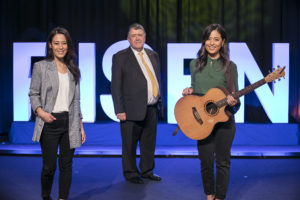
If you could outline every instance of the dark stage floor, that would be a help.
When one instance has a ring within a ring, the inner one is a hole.
[[[293,146],[233,146],[231,149],[231,156],[234,157],[296,157],[300,158],[300,145],[295,145]],[[83,145],[82,147],[76,148],[75,155],[78,156],[121,156],[122,152],[121,146],[114,146],[92,145]],[[156,148],[155,155],[161,157],[198,157],[198,152],[196,144],[193,146],[157,146]],[[27,156],[41,155],[41,151],[39,143],[29,144],[24,145],[18,144],[0,144],[0,155],[29,155]],[[139,147],[137,150],[137,154],[139,154]]]
[[[73,167],[73,179],[71,190],[70,200],[162,200],[204,200],[200,171],[200,161],[196,158],[156,158],[156,164],[155,173],[159,174],[163,179],[160,183],[147,181],[145,185],[137,185],[126,182],[122,176],[120,157],[75,157]],[[227,199],[232,200],[299,200],[300,190],[300,158],[253,158],[249,159],[241,158],[232,158],[231,176]],[[0,156],[0,200],[36,200],[40,199],[40,184],[41,156],[14,156]],[[53,189],[53,198],[57,197],[58,186],[57,175]]]

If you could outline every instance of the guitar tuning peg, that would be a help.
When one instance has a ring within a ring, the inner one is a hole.
[[[276,82],[274,79],[273,83],[275,84]]]
[[[278,81],[281,81],[281,79],[278,79]]]
[[[277,68],[280,68],[280,65],[277,65]]]

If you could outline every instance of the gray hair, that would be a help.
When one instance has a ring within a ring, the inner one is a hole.
[[[138,29],[143,30],[144,34],[146,35],[145,29],[144,28],[141,24],[135,23],[131,25],[130,25],[128,30],[128,34],[127,37],[129,37],[129,33],[131,29],[138,30]]]

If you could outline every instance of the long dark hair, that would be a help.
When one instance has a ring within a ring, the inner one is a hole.
[[[205,44],[206,40],[208,40],[210,35],[213,30],[215,30],[220,34],[223,41],[224,41],[224,46],[223,44],[219,52],[220,54],[221,67],[225,73],[227,70],[229,65],[230,65],[228,43],[227,35],[224,28],[219,24],[211,24],[204,29],[202,39],[202,45],[200,49],[197,54],[198,58],[196,70],[199,71],[201,71],[207,63],[208,52],[207,51],[205,48]]]
[[[52,41],[53,37],[57,34],[62,34],[65,36],[67,43],[68,48],[67,53],[64,58],[64,62],[67,66],[69,70],[72,74],[74,77],[76,84],[79,82],[80,76],[80,71],[78,67],[76,65],[74,61],[76,57],[75,51],[72,42],[69,32],[64,28],[60,27],[55,27],[57,28],[52,29],[49,34],[47,38],[47,42],[46,57],[47,60],[53,60],[54,58],[53,50],[51,49],[49,44],[53,42]]]

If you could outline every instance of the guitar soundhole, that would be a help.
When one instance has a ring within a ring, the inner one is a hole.
[[[208,114],[209,115],[216,115],[218,112],[218,108],[216,104],[212,102],[208,102],[205,106],[205,110]]]

